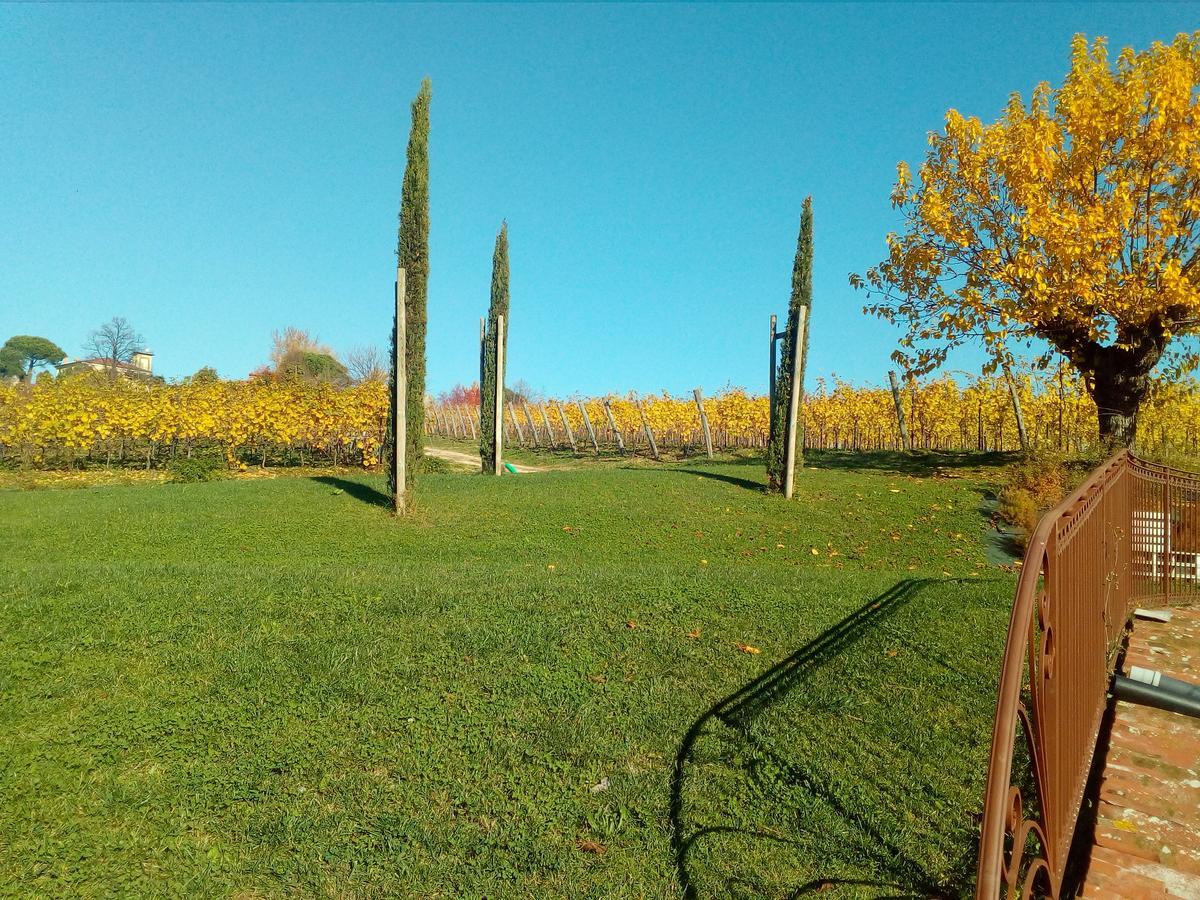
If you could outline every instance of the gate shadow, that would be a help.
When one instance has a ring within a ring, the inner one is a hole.
[[[977,676],[954,655],[954,635],[947,635],[945,648],[926,647],[892,621],[928,587],[957,584],[954,579],[909,579],[897,583],[737,691],[716,703],[690,727],[676,753],[670,787],[671,844],[676,875],[684,897],[694,900],[707,896],[801,896],[845,889],[857,895],[908,897],[953,897],[967,892],[974,876],[973,793],[964,787],[949,800],[928,788],[930,796],[912,800],[920,820],[922,802],[952,806],[956,800],[966,803],[933,850],[904,839],[926,827],[906,822],[908,798],[893,801],[906,787],[905,772],[884,769],[882,757],[897,756],[896,717],[904,713],[863,707],[880,721],[860,727],[864,733],[852,743],[859,756],[870,758],[872,741],[884,747],[879,768],[839,768],[831,748],[846,737],[845,721],[859,722],[839,680],[810,696],[814,675],[835,664],[853,645],[882,640],[884,660],[903,652],[937,683],[966,686],[984,714],[967,723],[987,732],[979,736],[984,744],[990,739],[990,690],[980,691]],[[798,725],[825,716],[841,733],[811,734]],[[737,822],[721,806],[764,820],[757,828]],[[790,860],[797,877],[781,886],[780,860]],[[699,796],[690,810],[687,795],[690,784],[719,798]],[[873,674],[875,645],[861,653],[869,676]],[[794,865],[796,860],[818,861],[818,871]],[[886,683],[866,689],[895,691],[905,686]],[[722,778],[736,783],[736,790],[721,794]],[[856,688],[863,688],[862,675],[851,672]],[[950,766],[970,769],[971,759]],[[721,820],[702,825],[705,814]],[[721,858],[721,846],[737,847]],[[907,786],[920,790],[919,777]]]

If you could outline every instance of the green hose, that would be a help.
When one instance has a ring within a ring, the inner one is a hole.
[[[511,463],[505,462],[504,467],[509,473],[514,474],[518,474],[517,470]]]

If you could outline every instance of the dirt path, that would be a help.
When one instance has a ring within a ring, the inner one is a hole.
[[[479,469],[481,461],[478,455],[455,450],[437,447],[424,447],[425,454],[456,464]],[[514,463],[513,465],[519,474],[530,474],[545,471],[544,467],[529,466]]]

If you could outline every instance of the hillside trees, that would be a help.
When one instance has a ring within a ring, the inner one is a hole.
[[[30,380],[35,369],[40,366],[55,366],[62,362],[66,355],[64,351],[51,341],[43,337],[28,335],[16,335],[8,339],[0,349],[0,376],[14,376],[24,380]]]

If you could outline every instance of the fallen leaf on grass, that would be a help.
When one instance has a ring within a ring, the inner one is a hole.
[[[761,654],[761,649],[739,642],[736,645],[739,650],[748,654]]]
[[[593,674],[587,676],[589,681],[598,684],[602,684],[606,683],[607,679],[605,675],[601,674]]]
[[[606,847],[601,843],[591,840],[581,840],[577,842],[577,848],[582,851],[599,855],[606,852]]]
[[[547,570],[552,571],[556,570],[556,565],[554,564],[548,564],[547,566]]]
[[[686,633],[686,637],[693,639],[697,639],[701,636],[701,631],[700,627]]]
[[[595,794],[608,790],[610,783],[609,779],[607,777],[603,777],[599,782],[591,787],[590,793]]]
[[[626,627],[630,629],[635,629],[638,627],[636,622],[633,620],[628,620],[626,623]]]

